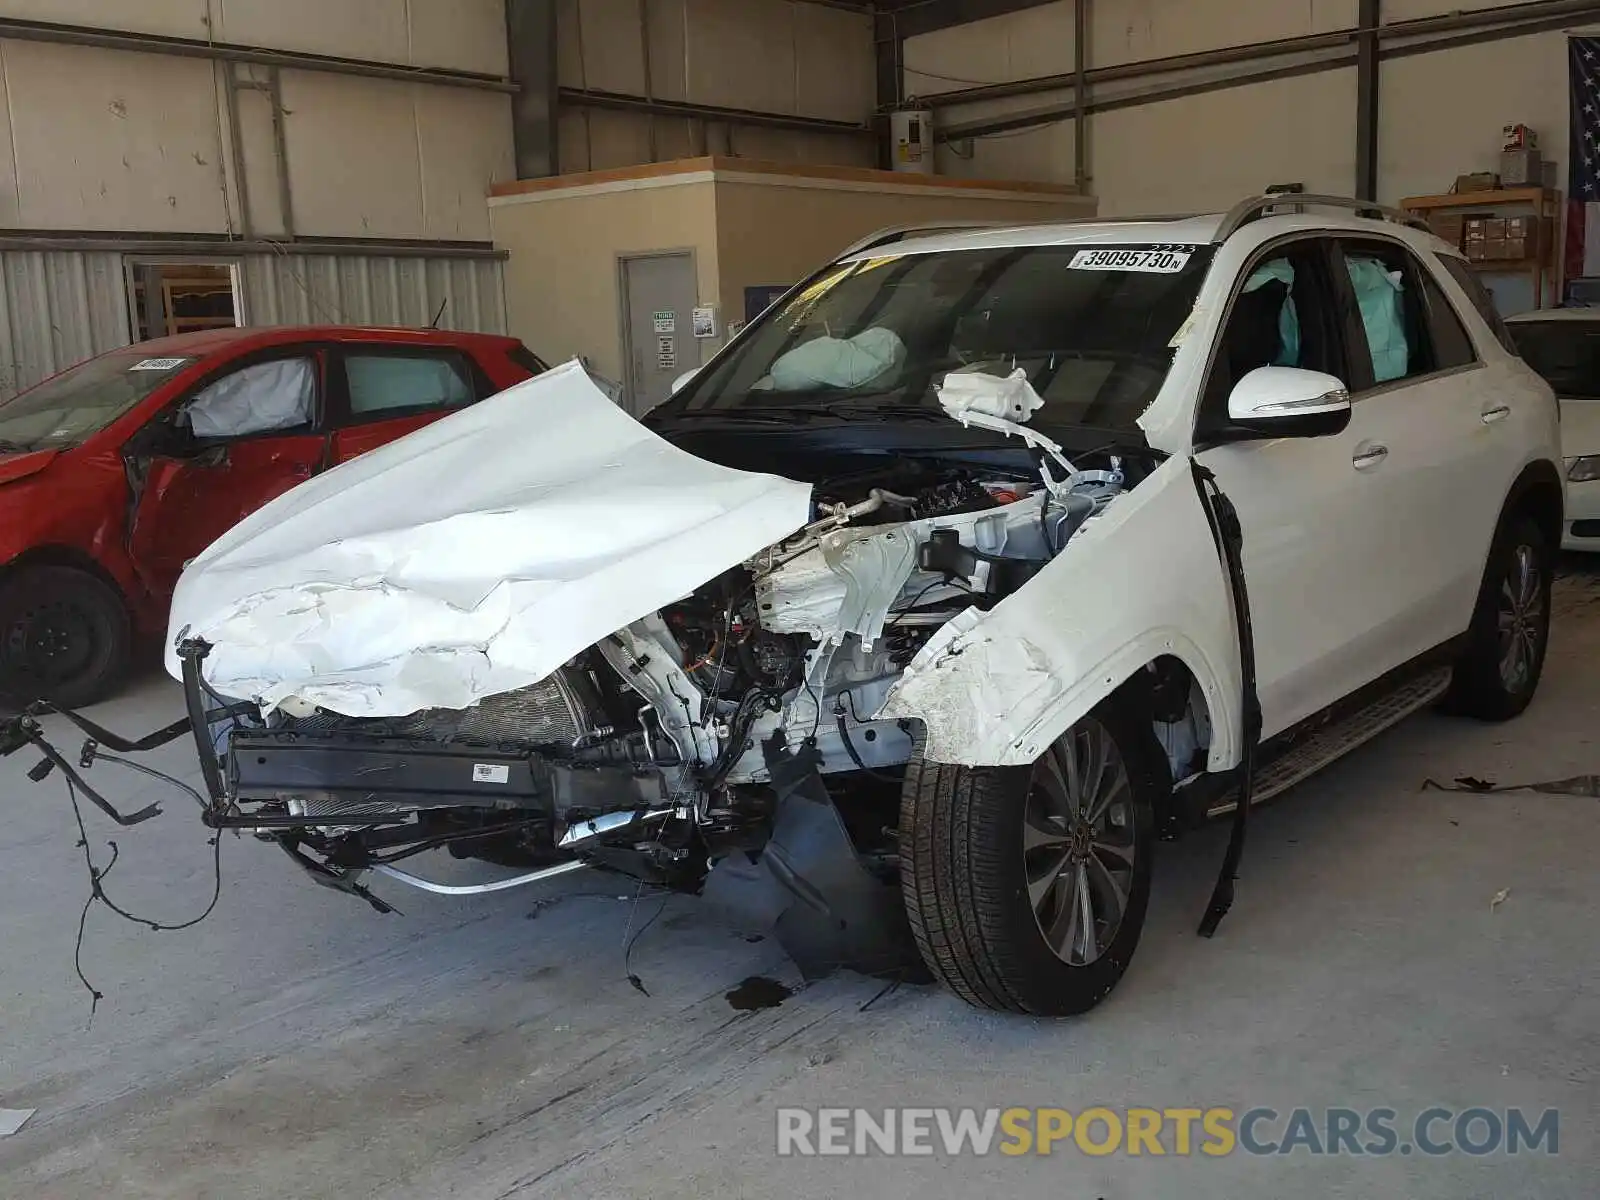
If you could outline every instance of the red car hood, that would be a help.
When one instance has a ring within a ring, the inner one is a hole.
[[[56,448],[18,453],[0,455],[0,484],[10,483],[38,473],[48,466],[60,453]]]

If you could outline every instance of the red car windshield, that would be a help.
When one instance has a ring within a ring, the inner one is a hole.
[[[103,355],[75,366],[0,404],[0,452],[61,448],[78,444],[122,416],[179,371],[193,363],[193,357],[153,357],[134,349]]]

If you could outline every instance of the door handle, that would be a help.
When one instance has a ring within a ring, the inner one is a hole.
[[[1364,470],[1375,466],[1384,460],[1389,452],[1386,446],[1379,445],[1369,445],[1358,450],[1352,459],[1353,466],[1358,470]]]
[[[1505,418],[1511,414],[1510,405],[1500,404],[1484,409],[1481,415],[1484,424],[1492,424]]]

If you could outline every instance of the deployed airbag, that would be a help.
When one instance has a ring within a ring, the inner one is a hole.
[[[309,424],[313,416],[314,380],[313,361],[302,357],[257,363],[231,373],[205,387],[183,410],[196,438],[236,437],[295,428]]]
[[[1374,258],[1346,256],[1347,269],[1357,298],[1371,355],[1375,383],[1383,383],[1406,377],[1409,367],[1409,348],[1405,333],[1401,275]]]
[[[770,376],[772,388],[778,391],[800,391],[823,387],[843,389],[862,387],[898,368],[906,358],[906,346],[892,330],[874,327],[847,339],[827,336],[816,338],[784,354],[773,363]]]
[[[576,360],[318,476],[267,505],[213,544],[183,574],[174,597],[166,658],[169,673],[181,674],[174,646],[182,637],[200,637],[212,645],[203,673],[221,694],[259,699],[267,710],[291,699],[354,716],[402,715],[429,707],[457,708],[540,681],[581,650],[688,592],[802,526],[810,517],[810,485],[714,465],[668,444],[612,404]]]
[[[1297,308],[1292,294],[1286,294],[1279,316],[1280,349],[1273,365],[1300,366],[1300,330]],[[1293,288],[1295,276],[1293,267],[1287,259],[1279,258],[1268,262],[1257,268],[1246,282],[1243,293],[1249,294],[1272,282],[1281,282],[1289,289]]]

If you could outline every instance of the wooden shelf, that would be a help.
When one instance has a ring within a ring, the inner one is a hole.
[[[1542,309],[1549,302],[1559,305],[1562,293],[1561,265],[1559,257],[1562,235],[1563,192],[1539,186],[1409,197],[1400,202],[1406,212],[1420,215],[1434,224],[1431,214],[1482,212],[1497,216],[1492,210],[1518,209],[1531,210],[1542,243],[1539,257],[1519,259],[1490,259],[1468,260],[1473,270],[1485,274],[1526,275],[1532,284],[1535,308]]]
[[[1503,206],[1519,204],[1537,206],[1547,203],[1559,203],[1561,193],[1555,189],[1535,188],[1514,188],[1483,191],[1409,197],[1401,201],[1400,207],[1407,211],[1447,210],[1447,209]]]

